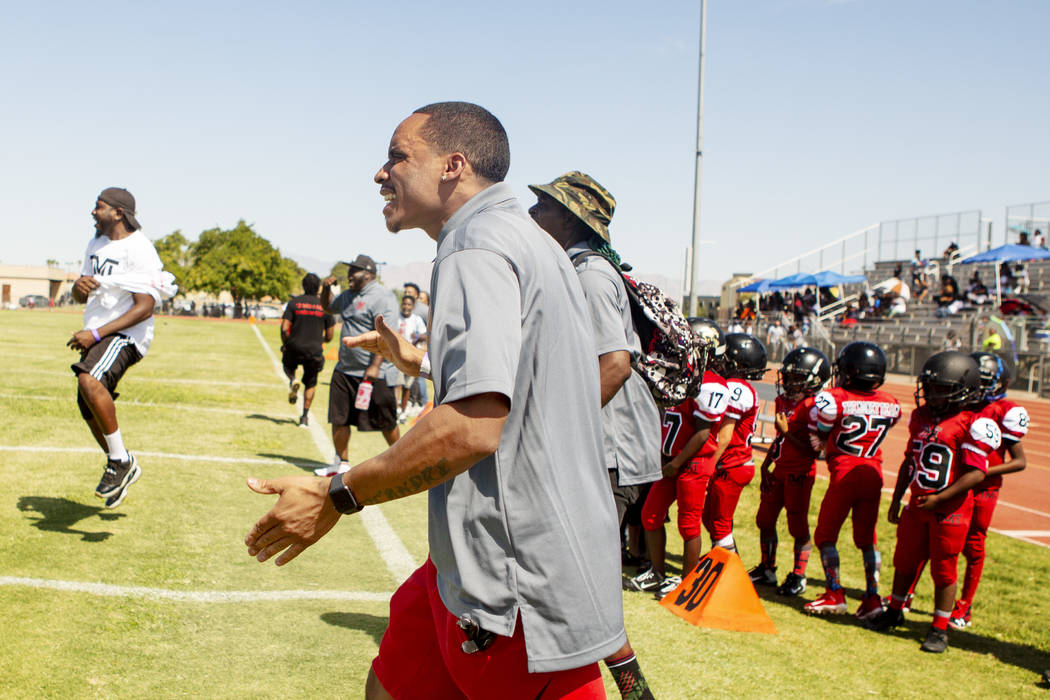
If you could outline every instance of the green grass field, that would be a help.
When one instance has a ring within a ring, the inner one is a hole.
[[[360,517],[346,518],[330,535],[285,568],[248,558],[242,537],[274,500],[248,491],[244,479],[305,472],[324,460],[309,431],[300,429],[269,355],[248,323],[159,317],[153,349],[122,381],[118,412],[127,447],[138,455],[144,472],[120,508],[107,511],[93,493],[105,461],[77,413],[67,339],[81,325],[78,314],[0,310],[0,364],[4,369],[0,437],[0,604],[0,697],[309,697],[362,695],[364,679],[386,624],[388,596],[398,584]],[[892,635],[879,635],[860,628],[851,617],[816,619],[803,615],[801,605],[821,592],[819,559],[810,562],[810,588],[801,600],[784,601],[763,589],[763,601],[780,634],[735,633],[695,628],[657,605],[650,595],[624,593],[627,629],[656,697],[1009,697],[1046,695],[1037,678],[1050,664],[1049,550],[992,534],[972,631],[952,633],[949,653],[932,657],[917,650],[930,620],[932,588],[928,578],[921,583],[907,625]],[[426,498],[419,496],[380,507],[412,559],[420,563],[426,556]],[[746,490],[737,515],[737,535],[747,567],[757,560],[757,481]],[[840,542],[845,582],[855,608],[864,573],[847,530]],[[360,460],[385,446],[380,434],[353,434],[350,458]],[[884,557],[883,590],[890,588],[894,531],[882,518],[879,535]],[[324,424],[328,379],[324,373],[314,405],[313,420]],[[273,321],[258,327],[271,350],[278,352],[278,326]],[[790,560],[789,538],[781,520],[781,568]],[[669,551],[681,553],[673,526],[669,531]],[[813,518],[825,485],[818,480]],[[619,696],[606,674],[610,697]]]

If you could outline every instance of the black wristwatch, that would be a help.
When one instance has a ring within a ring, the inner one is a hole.
[[[342,478],[342,474],[336,474],[331,478],[329,489],[329,496],[335,509],[342,514],[351,514],[356,513],[363,509],[363,505],[360,505],[351,491],[344,483]]]

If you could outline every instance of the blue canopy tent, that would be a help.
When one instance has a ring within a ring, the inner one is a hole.
[[[1015,244],[1006,244],[969,257],[963,260],[958,264],[995,264],[997,268],[995,276],[996,284],[997,308],[1001,305],[1002,301],[1000,276],[998,272],[998,265],[1005,262],[1017,262],[1050,258],[1050,251],[1040,248]]]
[[[766,279],[759,279],[737,290],[740,293],[764,293],[771,290],[773,281]]]
[[[831,271],[822,271],[815,273],[797,273],[777,280],[771,283],[771,289],[783,289],[812,286],[821,287],[830,287],[845,284],[866,282],[865,275],[844,275]]]

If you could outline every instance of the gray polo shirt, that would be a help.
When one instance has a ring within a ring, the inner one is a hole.
[[[662,476],[660,462],[661,415],[643,378],[633,370],[620,391],[601,409],[606,467],[617,470],[619,486],[628,486],[658,481]],[[627,292],[620,274],[606,258],[591,255],[579,260],[576,267],[589,311],[596,343],[596,356],[617,351],[628,351],[633,361],[641,352],[640,340],[634,329]],[[587,243],[582,242],[566,250],[570,258],[591,249]]]
[[[467,615],[489,631],[510,637],[520,612],[531,673],[580,667],[610,655],[625,643],[618,532],[602,451],[599,380],[590,323],[575,270],[562,250],[532,222],[507,186],[498,183],[477,194],[455,213],[440,233],[431,285],[431,358],[436,405],[492,391],[510,398],[510,409],[497,452],[429,492],[429,542],[442,600],[452,615]]]
[[[395,324],[400,313],[396,298],[392,291],[381,286],[374,279],[358,292],[346,289],[331,302],[330,307],[342,322],[340,338],[359,335],[374,329],[375,316],[382,315],[391,323]],[[372,360],[373,354],[359,348],[347,348],[340,341],[338,360],[335,370],[356,377],[362,377]],[[397,368],[390,362],[384,360],[380,367],[380,378],[385,380],[388,385],[393,386],[397,379]]]

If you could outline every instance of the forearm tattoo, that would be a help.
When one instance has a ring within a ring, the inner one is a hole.
[[[413,475],[399,485],[381,489],[370,496],[359,501],[363,505],[370,505],[405,497],[424,491],[446,480],[451,471],[447,460],[443,458],[435,464],[425,467],[420,473]]]

